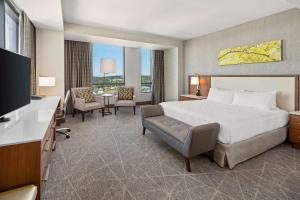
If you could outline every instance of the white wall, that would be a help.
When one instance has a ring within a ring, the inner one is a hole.
[[[36,63],[37,77],[42,76],[54,76],[56,79],[56,86],[47,88],[48,87],[38,87],[38,82],[37,83],[37,88],[40,95],[54,95],[64,97],[64,32],[45,30],[47,29],[36,29]],[[37,80],[38,81],[38,77]]]
[[[143,33],[138,33],[134,32],[128,33],[128,32],[112,30],[100,28],[96,28],[87,26],[77,25],[68,23],[64,23],[64,30],[66,35],[75,35],[80,38],[94,38],[93,40],[98,37],[101,38],[105,37],[106,38],[115,39],[115,43],[120,40],[125,41],[133,41],[142,43],[147,44],[154,44],[162,46],[168,46],[168,48],[177,48],[177,58],[173,55],[167,53],[169,58],[173,58],[177,60],[172,60],[174,61],[169,60],[168,63],[174,62],[178,62],[177,71],[177,76],[172,76],[176,73],[174,71],[171,77],[164,77],[169,80],[173,80],[172,86],[175,81],[176,85],[172,88],[172,92],[169,93],[168,99],[174,99],[175,95],[174,94],[175,92],[177,97],[184,92],[184,60],[183,41],[181,40],[151,34]],[[147,98],[146,95],[142,95],[140,99]]]
[[[151,101],[151,93],[141,93],[141,50],[140,48],[136,48],[126,47],[125,50],[125,85],[128,86],[134,86],[135,90],[135,94],[137,102]]]
[[[167,101],[171,101],[178,100],[178,85],[179,87],[178,78],[179,77],[178,74],[179,70],[178,69],[178,48],[172,48],[164,51],[164,69],[165,89],[165,100]]]

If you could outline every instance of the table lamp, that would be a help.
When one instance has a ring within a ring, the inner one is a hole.
[[[197,89],[196,96],[200,96],[199,80],[199,77],[197,76],[192,76],[190,82],[191,85],[197,85]]]
[[[105,75],[109,73],[115,73],[116,71],[116,61],[114,59],[106,58],[102,58],[100,61],[100,72],[104,74],[104,94],[105,92],[105,85],[106,79]]]
[[[55,85],[55,77],[44,76],[40,76],[39,79],[39,87],[54,87]]]

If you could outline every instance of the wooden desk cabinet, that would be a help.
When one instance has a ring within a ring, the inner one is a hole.
[[[6,145],[1,144],[0,149],[0,192],[27,185],[32,184],[36,185],[38,189],[37,199],[40,199],[41,191],[43,186],[43,182],[48,179],[50,166],[49,161],[52,151],[55,147],[55,130],[56,126],[55,119],[55,111],[50,117],[48,112],[46,115],[41,117],[41,119],[36,119],[43,122],[44,128],[46,128],[45,132],[41,134],[42,139],[33,141],[19,141],[14,144]],[[31,126],[32,130],[36,130],[37,128]],[[48,123],[48,128],[44,126]],[[27,126],[25,129],[27,130]]]

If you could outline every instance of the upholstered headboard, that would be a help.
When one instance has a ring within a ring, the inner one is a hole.
[[[277,96],[277,104],[279,108],[289,111],[299,110],[299,75],[292,76],[294,75],[288,76],[289,75],[279,76],[264,76],[266,75],[258,76],[240,76],[236,75],[232,76],[220,75],[216,75],[214,76],[210,76],[209,85],[208,87],[217,87],[229,89],[234,89],[256,91],[267,91],[276,90],[278,91]]]

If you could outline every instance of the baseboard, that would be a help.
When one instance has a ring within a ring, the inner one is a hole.
[[[147,105],[151,104],[151,101],[145,101],[141,102],[136,102],[136,105]]]
[[[140,102],[136,102],[136,105],[147,105],[151,104],[151,101],[144,101]],[[114,107],[114,104],[110,104],[109,107],[112,108]],[[107,105],[106,106],[107,108]]]

